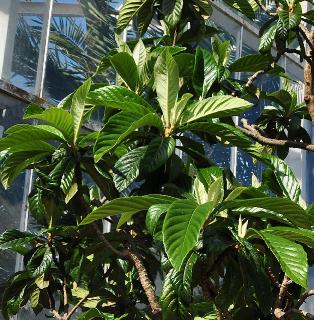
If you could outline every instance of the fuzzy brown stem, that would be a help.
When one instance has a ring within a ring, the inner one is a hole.
[[[304,100],[308,109],[313,125],[314,123],[314,99],[313,74],[314,70],[313,66],[313,62],[310,63],[308,60],[305,62],[304,73]],[[314,43],[314,27],[312,27],[312,29],[310,33],[309,34],[308,40],[312,43],[312,47]],[[311,56],[313,59],[313,53],[311,48],[308,44],[307,47],[307,56]]]
[[[146,270],[140,257],[136,254],[134,252],[128,251],[128,256],[129,260],[133,263],[138,273],[139,279],[143,289],[146,295],[152,310],[152,313],[155,315],[160,313],[161,311],[161,307],[159,303],[158,299],[152,286],[151,282],[149,278]]]

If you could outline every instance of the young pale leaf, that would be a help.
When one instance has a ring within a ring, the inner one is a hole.
[[[208,201],[212,202],[214,207],[215,207],[223,200],[224,194],[224,181],[223,176],[221,176],[215,180],[209,187],[208,192]]]
[[[188,123],[198,119],[206,117],[210,118],[225,117],[238,115],[252,107],[252,103],[242,99],[229,96],[214,96],[194,103],[188,106],[182,114],[181,123],[182,124]]]
[[[135,62],[136,66],[137,64],[138,73],[141,79],[143,72],[145,68],[147,56],[147,50],[142,40],[140,39],[136,45],[133,51],[133,58]]]
[[[123,111],[111,117],[105,126],[99,134],[99,135],[94,148],[94,156],[97,163],[105,154],[109,152],[123,141],[128,135],[132,133],[137,129],[144,126],[153,126],[157,128],[162,132],[163,130],[163,125],[161,120],[159,116],[154,113],[150,113],[143,115],[139,113]]]
[[[75,145],[81,126],[82,126],[85,108],[86,98],[90,90],[92,80],[90,78],[84,82],[75,92],[72,99],[71,109],[70,110],[73,120],[73,125],[74,133],[73,142]]]
[[[206,203],[202,205],[199,205],[195,202],[191,200],[183,199],[174,202],[169,208],[164,221],[163,228],[163,237],[166,253],[171,263],[177,271],[179,271],[186,256],[194,247],[199,237],[200,232],[203,225],[211,212],[213,208],[212,203]]]
[[[272,234],[267,232],[267,230],[256,231],[256,233],[264,240],[266,244],[275,256],[280,264],[283,270],[291,280],[298,284],[304,288],[307,288],[308,266],[307,255],[302,246],[285,238]]]
[[[147,210],[153,205],[158,204],[170,204],[178,199],[169,196],[163,195],[146,195],[144,196],[137,196],[121,198],[115,199],[101,206],[93,211],[88,215],[84,219],[81,223],[81,225],[89,224],[97,220],[102,219],[106,217],[115,215],[123,213],[134,214],[140,211]]]
[[[170,119],[170,115],[171,111],[174,107],[177,100],[179,87],[179,70],[177,65],[171,54],[166,50],[164,50],[157,60],[154,68],[155,80],[155,85],[158,99],[163,115],[166,129],[171,127]]]
[[[133,58],[129,53],[125,52],[119,52],[109,58],[114,68],[126,84],[131,90],[136,91],[138,85],[139,77],[137,66]]]

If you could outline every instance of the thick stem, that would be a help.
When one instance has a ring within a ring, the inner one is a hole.
[[[313,75],[314,71],[313,62],[311,64],[308,60],[305,62],[304,73],[304,100],[308,109],[313,125],[314,123],[314,94],[313,79],[314,81]],[[314,46],[314,27],[312,27],[312,29],[309,35],[308,39]],[[309,56],[313,57],[313,53],[311,48],[308,44],[307,47],[307,56]]]

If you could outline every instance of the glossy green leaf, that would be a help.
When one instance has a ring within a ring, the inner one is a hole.
[[[137,196],[121,198],[115,199],[99,207],[86,216],[81,223],[81,225],[92,223],[92,222],[106,217],[124,213],[134,214],[140,211],[147,210],[153,205],[158,204],[169,204],[175,201],[177,199],[172,197],[164,195],[147,195],[143,196]]]
[[[29,250],[30,245],[35,243],[38,238],[38,236],[34,234],[27,232],[22,232],[18,230],[8,230],[1,234],[0,237],[0,250],[5,250],[9,249],[14,251],[23,255]]]
[[[142,162],[142,167],[145,172],[151,172],[157,169],[161,166],[170,158],[174,151],[176,145],[175,140],[171,137],[167,138],[161,137],[157,137],[152,140],[149,144],[145,152]]]
[[[207,203],[199,206],[197,203],[191,200],[177,200],[169,208],[164,221],[163,228],[163,237],[165,248],[165,250],[170,261],[176,270],[180,270],[183,262],[188,253],[194,248],[199,237],[201,229],[213,208],[212,203]]]
[[[154,235],[157,224],[161,216],[165,213],[166,213],[169,207],[169,204],[158,204],[151,206],[148,210],[146,216],[145,224],[148,231],[151,235]]]
[[[166,128],[170,128],[170,117],[171,111],[174,107],[177,100],[179,87],[179,70],[177,65],[171,54],[166,50],[158,57],[154,68],[155,82],[157,96],[163,115]]]
[[[132,150],[120,158],[116,163],[113,169],[114,174],[113,179],[115,186],[118,191],[122,191],[128,187],[135,179],[137,179],[140,173],[140,169],[141,163],[144,157],[147,150],[147,146],[143,146]]]
[[[215,207],[223,200],[224,194],[224,180],[222,176],[218,178],[209,186],[208,193],[208,201],[210,201],[213,205]]]
[[[35,151],[34,150],[17,152],[9,156],[3,163],[1,169],[0,175],[1,181],[5,189],[7,189],[15,179],[21,172],[29,167],[34,164],[42,160],[55,150],[51,147],[51,149],[44,151],[43,150]]]
[[[259,160],[263,162],[269,166],[273,169],[277,180],[285,196],[289,198],[294,202],[299,203],[300,199],[301,190],[299,182],[291,169],[285,161],[273,155],[263,153],[261,154],[254,152],[253,156]]]
[[[273,42],[275,38],[277,30],[277,25],[275,24],[268,29],[267,29],[261,37],[260,39],[259,50],[261,53],[265,53],[271,50]]]
[[[183,0],[163,0],[163,6],[164,8],[166,3],[168,7],[167,9],[163,8],[164,10],[162,11],[166,12],[166,15],[164,16],[164,20],[168,27],[171,29],[175,28],[181,17],[181,15],[183,7]]]
[[[124,87],[113,85],[101,87],[90,92],[87,99],[90,104],[114,108],[126,111],[141,113],[142,112],[144,114],[154,110],[145,99],[138,95],[134,92]]]
[[[281,20],[284,26],[287,30],[289,30],[293,29],[298,26],[301,21],[302,13],[302,9],[301,4],[297,2],[295,3],[291,2],[293,3],[288,4],[288,3],[283,6],[278,12],[279,19]]]
[[[260,217],[270,218],[272,212],[277,214],[273,214],[275,220],[282,218],[283,222],[285,218],[292,224],[296,226],[306,228],[310,228],[314,223],[314,216],[307,214],[305,210],[300,207],[300,206],[289,199],[279,198],[266,198],[257,198],[241,200],[237,200],[227,201],[222,204],[222,209],[226,209],[243,208],[245,209],[250,208],[254,209],[251,213],[255,215],[260,212]],[[257,210],[259,209],[263,209],[267,211],[264,214],[263,210]],[[250,211],[244,210],[248,212]]]
[[[291,280],[298,284],[304,288],[307,288],[308,266],[307,255],[302,246],[298,244],[280,236],[269,233],[265,230],[257,232],[258,231],[254,231],[264,240],[266,244],[275,256],[279,262],[283,270]]]
[[[91,78],[90,78],[84,82],[75,92],[72,99],[71,109],[70,110],[73,120],[73,126],[74,134],[73,141],[75,145],[80,130],[82,126],[85,108],[86,98],[90,90],[91,84]]]
[[[252,107],[252,104],[248,101],[230,96],[214,96],[194,103],[188,106],[182,114],[181,123],[182,124],[188,123],[198,119],[206,117],[211,118],[223,117],[239,115],[244,111]]]
[[[0,139],[0,149],[1,151],[16,145],[31,141],[42,140],[46,141],[49,140],[56,140],[61,142],[65,142],[66,140],[62,133],[54,127],[47,125],[33,125],[19,124],[9,128],[6,132],[7,136],[4,138]]]
[[[230,71],[235,72],[255,72],[261,70],[263,70],[270,66],[273,62],[273,58],[271,56],[265,55],[255,54],[251,54],[253,55],[246,55],[240,58],[233,62],[230,66]]]
[[[183,319],[189,319],[190,315],[188,310],[185,305],[183,297],[179,294],[182,289],[183,283],[183,272],[177,272],[172,268],[166,275],[163,286],[162,293],[160,299],[161,304],[162,308],[162,316],[164,320]]]
[[[314,248],[314,232],[311,230],[299,228],[295,228],[283,226],[280,226],[276,227],[270,227],[264,230],[264,232],[270,233],[290,240],[293,241],[299,242],[304,244],[311,248]]]
[[[139,78],[137,67],[133,58],[129,53],[125,52],[119,52],[109,58],[114,68],[129,88],[134,91],[136,90],[138,84]]]
[[[145,3],[150,0],[126,0],[121,8],[120,7],[119,14],[117,24],[117,33],[120,34],[129,24],[132,19],[145,4]]]
[[[55,107],[53,107],[43,111],[42,113],[38,114],[25,115],[23,119],[35,119],[44,121],[48,123],[60,131],[68,141],[73,141],[74,133],[74,125],[72,117],[70,113],[63,109]]]
[[[41,276],[43,274],[50,270],[51,267],[53,263],[53,255],[50,248],[47,248],[43,256],[43,258],[39,266],[34,270],[32,270],[32,276],[35,277]]]
[[[161,120],[159,116],[154,113],[150,113],[143,115],[139,113],[123,111],[111,117],[105,126],[99,134],[99,135],[94,148],[94,154],[96,162],[100,160],[105,154],[109,152],[123,141],[126,137],[137,129],[144,126],[153,126],[157,128],[162,132],[163,130],[163,125]]]

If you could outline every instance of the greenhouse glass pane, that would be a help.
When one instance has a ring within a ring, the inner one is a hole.
[[[17,23],[17,27],[15,37],[13,54],[11,71],[10,82],[16,86],[28,92],[33,93],[35,88],[37,69],[40,47],[41,36],[43,25],[43,20],[41,16],[19,14]]]

